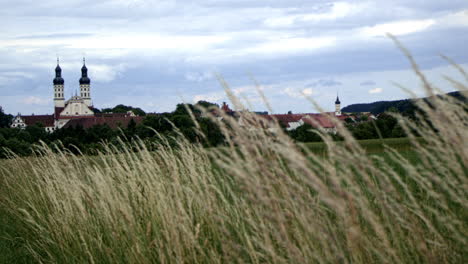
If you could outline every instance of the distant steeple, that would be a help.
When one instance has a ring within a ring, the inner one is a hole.
[[[335,103],[335,114],[336,116],[340,116],[342,114],[341,111],[341,102],[340,102],[338,94],[337,93],[337,97]]]

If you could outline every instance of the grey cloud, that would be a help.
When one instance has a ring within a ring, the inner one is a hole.
[[[57,34],[53,34],[33,35],[26,35],[15,37],[15,39],[39,39],[58,38],[62,39],[65,38],[86,37],[91,36],[93,35],[89,33],[58,33]]]
[[[372,86],[376,85],[376,82],[369,80],[363,82],[362,83],[361,81],[360,86]]]
[[[321,79],[317,81],[306,85],[306,87],[310,88],[315,87],[321,87],[319,86],[326,87],[341,86],[342,84],[341,82],[330,79]]]

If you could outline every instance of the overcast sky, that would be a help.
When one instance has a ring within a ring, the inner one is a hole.
[[[251,103],[251,110],[266,110],[255,89],[253,78],[260,84],[275,112],[315,112],[314,108],[302,95],[310,96],[327,110],[333,109],[335,96],[338,92],[343,106],[358,103],[407,98],[407,94],[394,85],[394,81],[423,96],[421,85],[410,69],[408,61],[385,35],[386,31],[396,35],[411,51],[432,82],[445,91],[453,90],[443,78],[443,74],[462,79],[438,54],[444,54],[466,67],[468,63],[468,1],[464,0],[329,1],[313,0],[200,0],[187,1],[165,0],[40,0],[1,0],[0,45],[0,104],[7,113],[44,114],[53,112],[53,89],[52,82],[58,54],[65,81],[65,92],[67,99],[78,90],[83,55],[85,55],[89,72],[94,105],[99,108],[123,104],[137,106],[152,112],[172,111],[177,103],[206,100],[217,103],[228,101],[216,75],[223,76],[234,92]]]

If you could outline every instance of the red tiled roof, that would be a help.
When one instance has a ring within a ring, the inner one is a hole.
[[[337,118],[342,121],[343,121],[348,118],[354,119],[357,118],[353,115],[339,115],[341,116],[336,116],[336,118]]]
[[[224,102],[223,103],[223,104],[221,108],[221,110],[225,111],[223,112],[229,113],[234,112],[232,111],[234,110],[230,109],[229,105]]]
[[[325,128],[331,128],[335,127],[334,123],[332,122],[331,117],[324,114],[315,114],[313,115],[305,115],[302,119],[304,122],[305,123],[309,124],[315,127],[319,126]]]
[[[136,124],[140,124],[143,120],[144,117],[137,116],[135,117],[116,115],[109,114],[111,115],[107,115],[103,115],[96,117],[85,117],[73,119],[68,122],[64,127],[65,128],[72,127],[81,126],[86,129],[90,128],[96,125],[102,125],[107,124],[110,128],[115,129],[119,127],[126,128],[132,118]]]
[[[27,126],[30,126],[35,125],[38,123],[42,124],[45,127],[50,127],[54,126],[54,116],[52,115],[33,115],[29,116],[21,116]]]
[[[275,114],[273,115],[268,115],[276,119],[280,122],[288,123],[291,122],[297,122],[304,116],[300,114]]]

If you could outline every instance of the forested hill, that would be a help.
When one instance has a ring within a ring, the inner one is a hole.
[[[342,108],[342,112],[370,112],[374,114],[378,114],[386,111],[391,108],[396,108],[399,112],[404,113],[411,113],[415,110],[414,99],[403,99],[405,100],[384,101],[380,101],[371,103],[357,104],[353,104]],[[458,92],[451,92],[447,94],[465,101],[467,100],[461,93],[457,91]],[[423,98],[426,99],[428,98]]]

